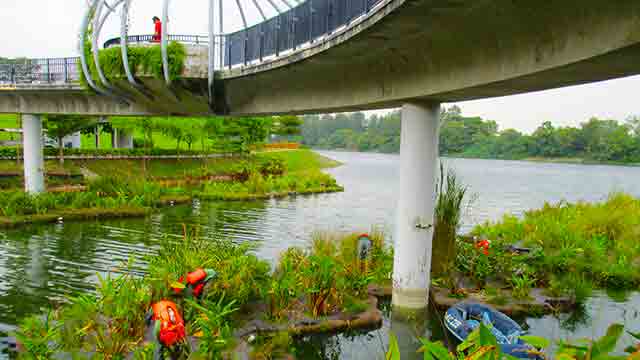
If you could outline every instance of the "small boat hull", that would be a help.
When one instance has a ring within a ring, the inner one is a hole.
[[[489,327],[495,337],[503,353],[519,358],[530,359],[538,359],[536,355],[530,352],[536,349],[519,338],[524,332],[520,325],[504,314],[486,305],[477,303],[467,302],[461,302],[448,309],[444,317],[444,324],[447,330],[462,342],[482,323]]]

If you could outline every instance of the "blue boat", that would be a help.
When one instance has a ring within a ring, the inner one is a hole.
[[[519,358],[530,359],[538,359],[537,355],[529,353],[536,348],[524,342],[520,337],[524,332],[522,328],[512,319],[504,314],[488,306],[482,304],[469,302],[461,302],[448,309],[444,317],[444,324],[448,331],[452,333],[458,340],[463,341],[482,323],[493,333],[503,353]]]

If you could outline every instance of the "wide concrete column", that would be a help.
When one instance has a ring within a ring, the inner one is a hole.
[[[438,144],[440,105],[436,103],[415,102],[402,105],[400,160],[400,182],[394,243],[393,305],[395,310],[419,311],[425,309],[428,303],[428,295],[430,280],[430,271],[435,199],[435,186],[438,156]]]
[[[25,191],[32,194],[40,193],[45,191],[44,172],[44,162],[42,137],[42,120],[41,116],[37,115],[24,114],[22,117],[23,137],[24,168],[25,186]]]
[[[117,131],[116,142],[116,146],[117,148],[128,149],[133,149],[133,133],[129,130],[120,129]]]

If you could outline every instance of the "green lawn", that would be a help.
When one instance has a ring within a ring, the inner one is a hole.
[[[14,114],[0,114],[0,128],[4,129],[5,128],[18,128],[17,120],[17,116]],[[13,133],[0,132],[0,141],[9,140],[18,140],[17,134]]]
[[[266,152],[255,154],[259,158],[278,158],[284,161],[289,172],[320,169],[335,167],[341,165],[341,163],[323,156],[310,150],[302,149],[298,150],[291,150]]]
[[[209,159],[156,159],[147,161],[147,174],[153,178],[178,178],[188,176],[198,177],[196,176],[228,174],[241,160],[237,158],[211,158]],[[256,161],[271,158],[278,158],[283,160],[286,165],[288,172],[315,170],[336,166],[340,163],[324,157],[310,150],[296,150],[292,151],[278,151],[255,154]],[[127,178],[137,178],[142,174],[143,164],[142,160],[126,160],[97,160],[75,161],[76,166],[83,166],[102,176],[111,176],[115,175]]]
[[[17,126],[17,115],[13,114],[0,114],[0,128],[16,128]]]

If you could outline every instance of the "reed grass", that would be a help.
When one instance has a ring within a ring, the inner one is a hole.
[[[473,234],[487,237],[493,240],[491,253],[489,257],[492,265],[484,276],[509,274],[526,265],[532,269],[538,285],[547,285],[553,279],[552,275],[575,274],[583,274],[585,279],[597,286],[608,288],[633,288],[640,283],[640,199],[621,193],[611,193],[606,200],[598,203],[577,202],[573,204],[565,202],[546,204],[540,209],[526,212],[522,219],[508,214],[501,221],[480,225],[473,230]],[[478,264],[478,256],[472,247],[467,246],[464,258],[459,263],[469,273],[478,275],[474,264]],[[513,257],[508,252],[501,249],[505,246],[520,243],[534,250],[528,257]],[[466,261],[468,265],[462,265]]]

